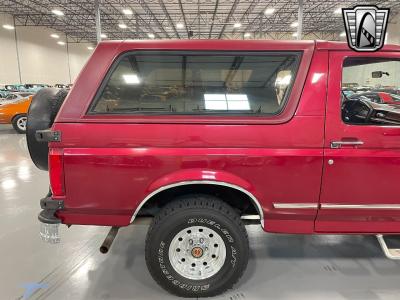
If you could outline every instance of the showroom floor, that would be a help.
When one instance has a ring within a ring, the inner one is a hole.
[[[39,225],[37,218],[39,207],[39,200],[46,192],[48,185],[47,173],[36,169],[30,160],[24,135],[19,135],[9,126],[0,125],[0,218],[1,222],[0,241],[0,299],[24,299],[24,293],[36,285],[41,287],[28,299],[170,299],[174,298],[163,291],[151,278],[146,268],[143,253],[147,225],[136,225],[121,229],[109,254],[104,255],[97,250],[109,229],[101,227],[61,226],[61,243],[56,245],[43,244],[38,235]],[[234,300],[251,299],[263,299],[322,300],[341,299],[372,300],[376,299],[395,300],[400,299],[400,262],[391,261],[384,258],[374,237],[350,236],[307,236],[264,234],[258,226],[247,226],[250,238],[251,256],[246,273],[235,289],[217,298]]]

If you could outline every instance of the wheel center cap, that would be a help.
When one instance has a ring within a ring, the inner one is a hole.
[[[200,247],[195,247],[193,248],[192,248],[191,252],[192,256],[196,258],[200,258],[203,254],[203,249]]]

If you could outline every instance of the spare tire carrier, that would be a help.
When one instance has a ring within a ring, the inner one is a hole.
[[[35,134],[35,137],[38,142],[60,142],[61,140],[61,132],[59,131],[54,131],[50,129],[46,129],[44,130],[37,130]]]

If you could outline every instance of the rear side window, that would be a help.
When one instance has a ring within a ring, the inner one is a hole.
[[[90,110],[92,114],[199,114],[277,114],[282,110],[287,100],[296,75],[301,53],[293,53],[244,54],[238,53],[230,54],[212,53],[203,54],[195,53],[191,54],[152,52],[146,53],[127,54],[121,57],[110,71],[102,85]]]

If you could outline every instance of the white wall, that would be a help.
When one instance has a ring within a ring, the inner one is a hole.
[[[69,62],[72,81],[76,79],[80,72],[82,68],[86,63],[88,58],[92,52],[87,49],[88,46],[95,46],[85,43],[68,43]]]
[[[372,86],[376,87],[381,86],[393,86],[398,87],[400,83],[400,61],[392,61],[390,62],[383,62],[372,64],[361,65],[357,66],[347,67],[343,73],[343,83],[357,83],[361,86]],[[372,78],[372,71],[381,71],[388,72],[389,76],[385,75],[381,78]]]
[[[17,59],[15,39],[14,40],[15,34],[13,30],[6,30],[0,27],[0,84],[9,83],[19,82],[19,74],[17,64]],[[6,15],[0,15],[0,25],[5,24],[13,24],[13,19]]]
[[[364,85],[369,86],[394,86],[398,87],[400,83],[400,74],[399,70],[400,66],[400,62],[385,62],[387,63],[370,64],[351,67],[348,67],[344,73],[343,71],[343,83],[357,83],[362,86]],[[388,37],[386,43],[391,44],[400,44],[400,14],[397,14],[391,21],[388,25],[387,31]],[[388,72],[390,76],[383,75],[383,78],[372,78],[372,71],[383,71]]]
[[[388,25],[387,31],[388,37],[387,43],[395,44],[399,45],[400,43],[400,13],[398,13],[391,21]]]
[[[0,13],[0,84],[10,84],[20,82],[20,78],[23,83],[46,83],[50,84],[61,83],[72,83],[75,79],[86,62],[92,51],[86,48],[91,44],[83,43],[70,43],[68,45],[61,46],[57,44],[57,40],[50,37],[50,33],[55,33],[54,30],[42,27],[27,27],[17,26],[16,31],[3,29],[1,25],[6,24],[13,24],[13,20],[12,16]],[[400,14],[392,18],[388,28],[388,43],[400,44]],[[65,35],[61,33],[55,32],[60,35],[60,40],[65,41]],[[255,36],[259,38],[271,38],[271,36],[259,36]],[[284,37],[290,39],[294,39],[290,34]],[[308,36],[304,37],[314,39],[314,36]],[[15,39],[15,33],[17,37],[17,42]],[[18,57],[17,55],[17,45],[18,46]],[[18,65],[18,58],[19,56],[19,68]]]
[[[93,45],[87,43],[70,43],[68,45],[58,45],[56,41],[64,41],[65,43],[66,38],[64,34],[45,27],[33,27],[17,26],[15,30],[6,30],[0,26],[0,84],[11,84],[20,82],[20,76],[22,83],[45,83],[49,84],[62,83],[72,83],[75,79],[93,51],[86,48]],[[0,15],[0,25],[7,24],[13,24],[13,20],[11,16],[7,15]],[[57,33],[61,38],[55,39],[49,36],[53,33]],[[17,56],[17,46],[18,47],[19,67]],[[15,41],[15,34],[17,38]]]

